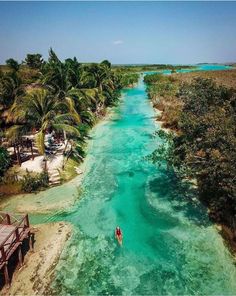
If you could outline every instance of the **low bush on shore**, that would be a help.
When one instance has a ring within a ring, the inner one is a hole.
[[[5,172],[9,167],[11,163],[10,157],[8,152],[5,148],[1,147],[0,148],[0,182]]]
[[[22,181],[21,182],[21,187],[22,191],[29,193],[31,192],[35,192],[41,189],[46,188],[49,186],[49,177],[47,172],[37,173],[39,174],[34,174],[27,172],[28,173],[24,176]]]

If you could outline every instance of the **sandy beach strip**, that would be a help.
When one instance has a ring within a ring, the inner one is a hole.
[[[24,259],[24,264],[22,268],[14,272],[12,280],[11,287],[9,288],[4,287],[0,294],[1,295],[22,295],[26,296],[39,295],[46,295],[50,294],[50,287],[54,274],[55,268],[65,245],[72,233],[72,227],[70,224],[63,222],[44,224],[34,226],[33,230],[35,234],[35,238],[34,251],[28,251]]]
[[[79,197],[80,188],[84,175],[85,174],[81,174],[69,181],[59,186],[50,187],[46,190],[35,193],[27,193],[9,196],[4,198],[0,199],[0,210],[4,212],[12,212],[23,213],[27,212],[33,214],[45,214],[50,213],[53,211],[66,210],[72,207]]]

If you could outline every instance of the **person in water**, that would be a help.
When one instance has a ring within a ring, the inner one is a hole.
[[[119,244],[122,245],[122,239],[123,239],[121,230],[119,226],[117,226],[115,232],[115,236]]]

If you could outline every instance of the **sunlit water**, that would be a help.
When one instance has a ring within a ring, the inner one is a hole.
[[[121,103],[114,108],[109,120],[96,126],[92,131],[88,147],[88,153],[84,165],[85,170],[80,199],[66,212],[59,212],[48,215],[30,217],[33,222],[39,222],[65,220],[71,222],[74,226],[75,232],[65,249],[60,260],[52,287],[56,295],[100,294],[105,295],[135,294],[150,295],[181,295],[185,294],[229,295],[236,294],[236,269],[229,253],[216,229],[209,221],[205,210],[196,199],[196,193],[186,185],[180,184],[171,172],[164,167],[156,167],[145,159],[156,147],[159,141],[153,134],[159,128],[155,123],[155,113],[148,99],[142,78],[136,88],[123,90]],[[75,181],[39,194],[37,198],[43,202],[66,199],[71,195],[79,195]],[[114,238],[114,230],[117,225],[121,226],[124,236],[123,246],[119,247]],[[215,70],[214,66],[208,66],[206,70]]]
[[[147,295],[154,294],[160,295],[167,294],[179,295],[188,294],[228,295],[236,294],[236,270],[231,257],[215,227],[208,221],[206,210],[196,201],[194,192],[176,180],[172,173],[167,171],[164,167],[158,168],[145,160],[145,156],[151,153],[155,148],[159,140],[153,137],[153,133],[158,129],[154,120],[154,111],[147,98],[144,84],[141,79],[138,86],[133,89],[123,90],[123,98],[119,106],[115,108],[110,120],[103,124],[98,125],[92,132],[92,140],[89,144],[86,162],[86,174],[83,182],[81,200],[67,213],[62,213],[53,218],[67,220],[73,223],[77,230],[64,252],[59,264],[53,287],[58,295],[70,294],[143,294]],[[119,247],[114,238],[114,230],[117,225],[121,226],[124,236],[123,247]]]

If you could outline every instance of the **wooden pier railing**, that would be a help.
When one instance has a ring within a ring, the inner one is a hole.
[[[29,238],[30,248],[32,247],[30,237],[30,228],[28,215],[12,215],[8,213],[0,213],[0,270],[4,268],[5,284],[10,285],[10,280],[8,270],[8,262],[10,258],[14,253],[16,251],[18,251],[18,256],[20,267],[23,263],[22,251],[21,247],[24,239]]]

